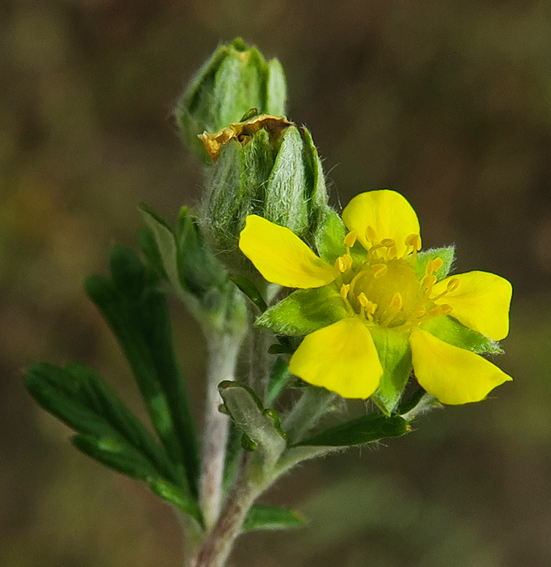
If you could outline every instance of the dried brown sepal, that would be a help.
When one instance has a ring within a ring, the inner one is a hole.
[[[243,145],[246,145],[254,134],[262,129],[266,130],[271,138],[275,138],[281,134],[284,130],[293,125],[284,117],[280,117],[268,115],[261,115],[243,122],[234,123],[214,134],[209,134],[208,132],[198,135],[199,139],[203,142],[206,150],[214,161],[218,159],[220,148],[234,139],[238,141]]]

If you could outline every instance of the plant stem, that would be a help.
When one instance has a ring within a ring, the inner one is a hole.
[[[207,531],[214,525],[219,515],[222,499],[222,482],[229,423],[228,417],[220,412],[218,408],[221,402],[218,391],[218,384],[224,380],[234,380],[237,360],[242,340],[242,334],[234,334],[226,332],[211,332],[207,337],[209,352],[208,372],[203,441],[203,455],[201,471],[200,502]]]
[[[216,524],[195,556],[191,561],[190,567],[223,567],[229,555],[236,537],[238,536],[247,513],[254,501],[261,492],[263,488],[252,483],[249,478],[248,464],[250,459],[250,454],[246,453],[242,456],[238,477],[230,492]]]
[[[283,429],[287,432],[289,445],[300,441],[307,432],[316,425],[321,416],[327,412],[328,405],[335,399],[336,395],[323,388],[313,387],[308,386],[304,390],[302,396],[283,421]]]

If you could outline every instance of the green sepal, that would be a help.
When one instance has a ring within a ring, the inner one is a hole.
[[[447,277],[452,267],[455,257],[455,246],[449,246],[447,247],[435,248],[426,250],[418,253],[414,268],[417,277],[420,281],[425,274],[425,269],[428,262],[436,258],[441,258],[443,262],[442,266],[435,274],[438,282]]]
[[[248,512],[242,528],[243,531],[264,530],[282,530],[303,527],[306,523],[305,518],[297,512],[280,507],[261,505],[254,505]]]
[[[394,410],[402,395],[412,371],[411,351],[407,335],[390,329],[371,325],[370,330],[379,358],[383,371],[378,388],[372,398],[374,402],[386,415],[390,415]]]
[[[472,351],[478,354],[501,354],[503,351],[497,342],[482,334],[470,329],[462,324],[450,315],[436,317],[420,325],[421,329],[430,333],[441,340],[457,347]]]
[[[336,426],[320,433],[295,445],[296,447],[305,446],[315,446],[342,447],[360,445],[388,438],[393,438],[402,436],[409,432],[409,427],[406,421],[401,417],[396,415],[388,416],[373,413]]]
[[[266,302],[255,284],[243,276],[238,274],[231,274],[229,278],[250,300],[259,310],[261,313],[267,310],[267,306]]]
[[[263,404],[251,388],[238,382],[224,381],[219,386],[219,391],[232,420],[235,424],[250,440],[261,455],[265,467],[273,466],[285,448],[286,442],[283,432],[273,416],[274,409],[267,414]]]
[[[311,134],[307,128],[303,127],[300,129],[304,144],[304,151],[306,168],[306,172],[308,180],[308,191],[305,196],[311,203],[311,207],[313,215],[312,222],[315,230],[319,227],[323,219],[332,209],[328,205],[328,195],[321,160]]]
[[[337,258],[346,252],[346,248],[344,244],[344,239],[346,235],[346,229],[340,215],[328,206],[321,222],[315,233],[315,243],[319,256],[330,265],[334,265]]]
[[[306,193],[307,187],[306,165],[304,161],[304,147],[302,138],[299,131],[296,127],[292,126],[286,129],[279,141],[280,145],[273,167],[265,186],[265,195],[263,216],[278,225],[288,227],[296,234],[300,236],[305,234],[309,224],[309,197]]]
[[[292,376],[289,369],[289,364],[282,357],[278,356],[272,364],[270,372],[266,402],[268,404],[272,404],[278,397],[286,387]],[[276,345],[282,347],[284,345]]]
[[[350,316],[347,307],[335,286],[329,285],[318,288],[301,290],[294,292],[272,307],[268,309],[255,321],[255,325],[272,330],[273,332],[285,335],[302,336],[332,324],[342,319]]]
[[[151,491],[162,499],[195,518],[203,528],[203,521],[201,512],[196,503],[189,499],[179,487],[163,479],[157,479],[153,480],[149,480],[148,485]]]
[[[266,99],[265,112],[272,115],[279,116],[285,115],[286,111],[287,87],[286,80],[283,68],[279,60],[274,58],[268,61],[267,65],[266,88]]]

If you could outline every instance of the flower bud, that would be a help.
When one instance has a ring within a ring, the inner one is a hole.
[[[321,163],[309,132],[305,129],[300,129],[283,117],[260,115],[243,122],[235,123],[215,134],[205,134],[200,136],[215,164],[210,168],[200,222],[211,249],[234,272],[249,273],[249,265],[238,249],[239,236],[248,215],[256,214],[282,226],[288,227],[299,236],[311,242],[318,226],[329,208],[327,204],[328,198]]]
[[[204,132],[217,132],[231,124],[237,122],[254,107],[258,113],[281,115],[285,113],[286,91],[286,81],[282,67],[277,59],[266,61],[262,54],[254,47],[248,46],[242,39],[238,38],[231,43],[220,46],[199,70],[186,88],[177,105],[175,115],[183,139],[193,153],[203,159],[208,158],[205,149],[197,137]]]

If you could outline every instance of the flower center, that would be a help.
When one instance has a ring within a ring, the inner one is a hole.
[[[417,235],[410,235],[405,239],[406,250],[402,257],[398,257],[396,242],[390,239],[378,240],[374,230],[369,226],[366,232],[369,245],[364,262],[357,269],[349,252],[356,240],[356,235],[353,231],[347,235],[344,241],[348,252],[337,259],[336,266],[342,275],[339,281],[341,295],[356,314],[373,324],[388,327],[399,327],[408,330],[433,317],[451,313],[452,307],[440,301],[444,295],[458,288],[458,279],[450,279],[446,291],[438,296],[433,296],[432,289],[438,278],[434,275],[442,266],[444,261],[438,257],[428,261],[423,276],[419,280],[414,267],[421,238]]]

